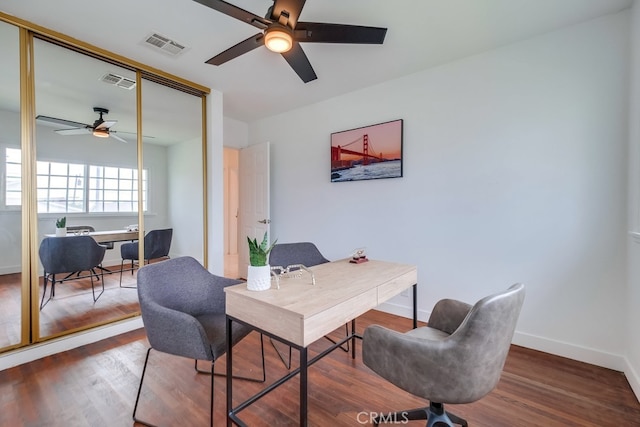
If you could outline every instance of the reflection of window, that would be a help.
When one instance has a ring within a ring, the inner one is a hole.
[[[72,164],[41,161],[37,161],[37,196],[38,212],[42,213],[55,212],[83,212],[85,206],[84,202],[85,184],[85,166],[80,164]]]
[[[113,212],[136,212],[138,195],[138,171],[134,169],[80,164],[42,161],[37,161],[37,200],[39,213]],[[21,206],[21,158],[20,149],[6,149],[5,173],[6,179],[5,206]],[[143,170],[143,210],[147,211],[147,170]]]
[[[21,206],[21,153],[20,149],[6,148],[5,152],[6,156],[5,165],[5,198],[4,205],[7,207],[17,207]]]
[[[89,212],[136,212],[138,194],[138,171],[133,169],[112,167],[90,166]],[[143,169],[143,210],[147,211],[147,171]]]

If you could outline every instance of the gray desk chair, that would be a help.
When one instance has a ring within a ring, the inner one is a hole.
[[[363,337],[363,362],[378,374],[403,390],[430,401],[429,407],[397,412],[375,420],[374,426],[381,422],[405,422],[411,420],[427,419],[427,427],[434,427],[436,423],[451,426],[455,423],[464,426],[469,424],[463,419],[444,410],[444,403],[461,404],[477,401],[493,390],[499,381],[510,346],[525,294],[524,284],[515,284],[505,291],[483,298],[473,306],[455,300],[445,299],[438,302],[431,313],[427,326],[414,329],[406,333],[399,333],[375,324],[366,328]]]
[[[100,267],[105,254],[106,249],[89,236],[68,236],[66,237],[48,237],[43,239],[39,248],[39,255],[44,271],[44,286],[40,309],[44,307],[55,295],[56,274],[65,273],[73,273],[58,282],[69,280],[72,275],[78,273],[78,278],[87,276],[79,276],[79,272],[88,271],[91,282],[94,303],[104,293],[104,283],[102,279],[102,291],[96,297],[94,283],[94,277],[99,277],[94,269]],[[45,301],[47,287],[49,280],[51,284],[50,297]]]
[[[146,265],[139,269],[137,277],[137,285],[141,314],[150,347],[147,352],[133,413],[134,421],[147,425],[149,424],[136,418],[136,413],[151,349],[165,353],[195,359],[195,368],[197,372],[210,374],[214,372],[214,362],[226,352],[226,342],[225,287],[243,282],[242,281],[216,276],[207,271],[198,261],[190,257],[179,257],[162,262]],[[231,340],[234,345],[250,333],[251,329],[234,321]],[[262,378],[236,377],[243,379],[261,382],[265,382],[265,367],[263,342],[261,337],[262,367]],[[197,360],[207,360],[211,362],[211,371],[198,370]],[[210,403],[211,425],[213,425],[214,383],[212,374]]]
[[[152,230],[147,233],[144,238],[144,256],[143,265],[153,259],[168,258],[171,245],[173,228]],[[121,252],[120,287],[122,287],[122,276],[125,260],[131,260],[131,265],[130,271],[133,276],[135,262],[138,261],[139,253],[139,246],[138,242],[131,242],[121,244]]]
[[[316,246],[310,242],[298,242],[296,243],[286,243],[276,244],[270,252],[269,263],[271,267],[279,266],[285,268],[291,265],[300,264],[309,267],[329,262],[320,252]],[[277,352],[280,358],[288,370],[291,365],[291,347],[288,346],[288,359],[285,359],[281,351],[273,340],[270,340],[274,348]],[[329,337],[325,337],[334,343],[336,342]],[[342,349],[348,352],[348,343],[347,347]],[[348,335],[348,324],[345,326]]]
[[[76,233],[79,235],[90,232],[95,232],[95,228],[93,226],[85,225],[81,225],[77,226],[67,226],[66,229],[68,234],[75,235]],[[100,245],[105,247],[108,251],[114,248],[114,242],[101,242]],[[113,273],[109,270],[101,266],[96,267],[104,272]],[[73,275],[72,272],[67,278]],[[75,274],[80,275],[80,271]]]

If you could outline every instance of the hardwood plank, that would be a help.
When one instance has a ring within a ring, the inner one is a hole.
[[[0,426],[132,426],[131,416],[148,343],[143,330],[138,330],[0,372]],[[516,346],[512,346],[501,380],[496,389],[480,401],[465,405],[447,405],[448,410],[467,419],[472,427],[599,426],[640,425],[640,406],[622,373]],[[362,363],[359,343],[355,362],[345,351],[337,350],[309,368],[309,426],[357,426],[372,411],[383,413],[423,406],[426,402],[399,389],[377,376]],[[139,409],[139,417],[163,426],[200,426],[208,424],[209,387],[210,377],[195,373],[191,360],[152,351]],[[241,413],[242,419],[252,426],[282,426],[297,425],[298,407],[298,379],[294,378]],[[244,374],[258,374],[260,370],[259,334],[252,333],[234,348],[234,368]],[[402,331],[411,328],[411,320],[373,310],[358,318],[358,331],[362,332],[367,325],[377,323]],[[215,425],[225,425],[225,378],[215,376]],[[287,371],[265,338],[265,352],[267,359],[267,381],[273,381]],[[260,389],[264,385],[235,380],[234,396],[239,401]],[[329,342],[322,339],[311,345],[310,352],[314,354],[329,346]],[[219,360],[215,367],[217,372],[225,372],[225,360]],[[403,426],[425,426],[424,421],[412,421]],[[344,335],[344,327],[332,333],[337,337]],[[297,367],[299,360],[294,350],[292,364]]]

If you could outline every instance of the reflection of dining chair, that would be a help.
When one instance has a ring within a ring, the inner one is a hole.
[[[286,269],[289,266],[296,264],[301,264],[307,267],[313,266],[329,262],[329,260],[325,258],[314,244],[310,242],[298,242],[294,243],[283,243],[274,245],[269,257],[269,265],[272,267],[282,267]],[[289,370],[291,363],[291,347],[288,348],[288,359],[287,361],[274,341],[270,339],[273,346],[276,350],[282,361]],[[335,341],[326,335],[326,338],[335,343]],[[345,325],[346,331],[348,335],[348,325]],[[349,351],[347,346],[346,351]]]
[[[147,233],[144,238],[144,256],[143,265],[153,259],[168,258],[171,244],[173,228],[152,230]],[[122,287],[122,275],[125,260],[131,260],[131,268],[130,268],[132,275],[135,268],[135,263],[137,260],[139,265],[139,246],[138,242],[130,242],[121,245],[121,256],[122,258],[120,274],[120,287]]]
[[[98,277],[94,269],[100,266],[104,257],[106,249],[100,245],[90,236],[68,236],[66,237],[48,237],[43,239],[39,248],[39,255],[44,271],[44,286],[40,309],[44,307],[55,294],[56,274],[64,273],[88,271],[91,279],[91,283],[94,302],[101,296],[104,291],[104,283],[102,279],[102,291],[96,297],[94,285],[94,276]],[[45,302],[45,298],[47,287],[49,280],[51,284],[50,298]],[[68,275],[67,278],[58,281],[70,280]]]
[[[210,422],[213,426],[214,384],[214,362],[227,352],[227,327],[225,311],[225,287],[240,283],[243,281],[216,276],[205,269],[198,261],[191,257],[179,257],[162,262],[146,265],[139,269],[137,277],[139,303],[144,327],[150,346],[147,351],[133,412],[134,422],[148,424],[137,419],[136,413],[151,349],[155,351],[188,358],[195,360],[195,369],[197,373],[212,374],[210,388]],[[235,345],[252,331],[250,327],[234,322],[232,326],[231,343]],[[258,382],[265,382],[265,364],[262,334],[260,340],[262,363],[262,377],[233,377]],[[197,360],[206,360],[211,362],[211,371],[205,371],[198,368]]]
[[[443,404],[465,404],[479,400],[493,390],[499,382],[525,295],[525,287],[521,284],[515,284],[505,291],[483,298],[473,306],[459,301],[448,299],[440,300],[434,307],[428,321],[428,326],[418,328],[402,333],[377,325],[368,326],[363,333],[362,354],[364,363],[383,378],[405,391],[431,401],[428,407],[386,414],[374,420],[373,424],[377,426],[379,422],[385,422],[405,424],[410,420],[427,420],[427,426],[460,424],[467,427],[467,421],[446,411]]]
[[[85,225],[78,226],[66,226],[67,234],[78,235],[88,234],[90,232],[95,232],[95,228],[93,226]],[[109,250],[114,248],[114,242],[101,242],[99,244]],[[101,266],[96,267],[104,272],[112,273],[111,271]],[[67,278],[73,275],[72,272]],[[80,271],[75,274],[80,275]]]

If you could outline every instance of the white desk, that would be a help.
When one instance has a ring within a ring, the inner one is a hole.
[[[238,413],[295,375],[300,374],[300,426],[307,426],[307,367],[351,339],[352,355],[355,359],[355,339],[360,337],[355,334],[355,319],[406,289],[413,287],[414,328],[417,322],[416,302],[417,268],[412,265],[372,260],[361,264],[352,264],[347,259],[311,267],[317,284],[312,286],[310,273],[303,272],[301,278],[285,278],[280,280],[280,289],[275,289],[275,284],[267,291],[248,291],[245,283],[225,288],[226,296],[227,335],[230,336],[231,326],[234,321],[248,325],[262,333],[284,342],[300,351],[300,366],[256,395],[234,408],[233,403],[232,353],[231,340],[228,340],[227,357],[227,424],[245,425],[238,417]],[[309,361],[306,349],[310,344],[351,320],[353,333]]]

